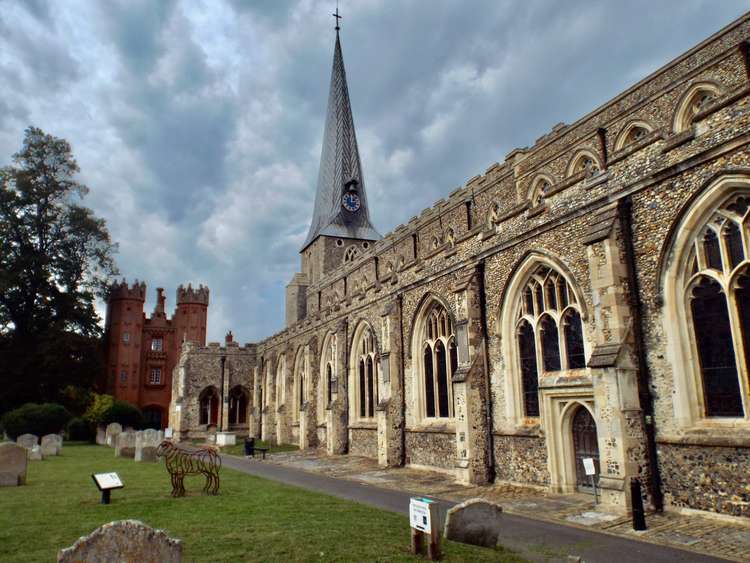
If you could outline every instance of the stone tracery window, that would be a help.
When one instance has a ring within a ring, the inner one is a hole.
[[[204,425],[217,425],[218,413],[219,400],[217,390],[213,387],[208,387],[202,391],[199,397],[199,424]]]
[[[228,402],[228,412],[229,424],[247,424],[247,415],[248,393],[244,388],[238,385],[232,388],[229,393]]]
[[[421,377],[424,395],[424,417],[429,418],[453,418],[453,397],[452,378],[457,368],[457,354],[455,338],[452,322],[447,310],[442,305],[435,303],[427,313],[424,324],[424,328],[421,341],[422,363],[422,370]]]
[[[630,123],[623,128],[616,141],[614,149],[617,151],[621,150],[631,145],[638,143],[650,134],[652,130],[652,127],[644,122],[640,121],[636,121]]]
[[[281,354],[277,357],[276,368],[276,404],[277,408],[285,403],[285,393],[286,363],[285,356]]]
[[[585,172],[585,177],[588,178],[598,175],[601,170],[601,166],[597,157],[590,150],[582,150],[572,159],[568,169],[567,176],[570,177]]]
[[[294,371],[294,391],[293,420],[297,423],[299,420],[301,407],[303,406],[307,398],[308,372],[308,362],[304,347],[301,347],[296,355]]]
[[[354,362],[354,384],[355,416],[360,419],[369,419],[374,418],[378,399],[378,364],[376,354],[374,334],[369,325],[365,325],[358,336],[355,345],[353,358]]]
[[[320,363],[321,373],[317,414],[319,424],[325,422],[326,409],[333,399],[333,390],[336,371],[336,334],[329,333],[324,340]]]
[[[516,325],[516,334],[522,391],[525,417],[539,417],[538,382],[540,372],[555,372],[563,370],[580,369],[585,367],[585,360],[581,312],[574,293],[563,276],[547,266],[540,265],[533,272],[523,290],[520,300]]]
[[[348,263],[354,261],[358,257],[359,253],[358,248],[354,245],[350,245],[345,251],[343,261],[344,263]]]
[[[750,194],[734,197],[717,210],[694,238],[684,277],[686,307],[690,332],[700,374],[704,416],[744,418],[750,409],[750,400],[747,396],[748,378],[750,371],[750,262],[747,257],[750,246]]]
[[[687,130],[692,126],[698,113],[713,103],[720,96],[720,90],[715,84],[709,83],[700,83],[692,86],[688,89],[679,105],[675,115],[674,126],[674,132],[677,133]]]
[[[530,199],[532,207],[535,207],[543,203],[545,196],[552,186],[551,181],[547,178],[542,176],[538,178],[533,182],[531,191],[530,192]]]

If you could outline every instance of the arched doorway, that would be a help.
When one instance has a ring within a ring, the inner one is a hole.
[[[242,386],[237,386],[229,391],[229,425],[243,425],[247,424],[247,414],[248,394]]]
[[[199,424],[204,425],[216,425],[218,418],[218,409],[219,403],[217,391],[213,387],[209,387],[201,393],[199,403]]]
[[[162,423],[162,409],[157,406],[148,406],[143,409],[144,428],[150,429],[154,429],[159,430],[163,428]]]
[[[594,419],[589,410],[583,406],[579,406],[576,411],[573,417],[571,426],[575,461],[576,479],[576,485],[579,490],[585,492],[591,492],[591,478],[587,476],[584,468],[583,459],[588,458],[593,458],[596,471],[596,475],[600,475],[598,442],[596,424]]]

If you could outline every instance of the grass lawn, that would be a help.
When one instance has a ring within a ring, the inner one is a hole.
[[[114,450],[101,446],[65,443],[62,456],[30,463],[27,486],[0,488],[0,561],[54,561],[58,548],[70,546],[79,536],[88,534],[103,523],[121,519],[137,519],[183,540],[186,560],[195,561],[412,561],[419,560],[408,553],[409,531],[407,517],[221,468],[221,495],[214,497],[201,495],[202,477],[186,478],[187,497],[171,499],[169,479],[163,464],[145,464],[114,457]],[[495,561],[518,562],[523,560],[506,551],[486,549],[444,541],[445,561]],[[90,474],[117,470],[125,485],[125,489],[113,491],[111,506],[99,505],[100,497]]]
[[[261,448],[267,448],[269,454],[273,453],[282,452],[295,451],[299,449],[297,445],[289,444],[282,444],[278,445],[269,443],[262,440],[256,439],[255,442],[255,446]],[[220,448],[222,453],[232,454],[233,455],[244,456],[244,437],[237,436],[237,444]]]

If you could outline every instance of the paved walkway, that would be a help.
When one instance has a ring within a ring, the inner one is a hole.
[[[247,473],[404,514],[408,512],[409,496],[426,495],[439,499],[443,514],[450,506],[467,498],[482,496],[500,502],[504,508],[504,531],[499,542],[530,560],[543,562],[566,561],[569,554],[579,556],[586,562],[651,563],[682,561],[691,562],[717,562],[723,559],[696,552],[695,544],[689,544],[690,533],[673,530],[668,516],[664,521],[655,522],[655,517],[649,517],[649,532],[628,532],[630,526],[624,520],[583,505],[589,502],[585,495],[553,498],[537,491],[505,487],[466,487],[456,484],[440,473],[410,469],[381,470],[373,460],[351,456],[322,457],[305,452],[295,452],[288,454],[274,454],[265,461],[222,455],[225,466]],[[736,556],[722,552],[712,554],[739,561],[748,551]],[[710,520],[723,531],[726,524]],[[750,543],[750,527],[738,531],[747,533]],[[650,542],[669,543],[671,547]]]

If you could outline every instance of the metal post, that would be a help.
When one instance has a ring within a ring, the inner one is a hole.
[[[109,489],[105,489],[103,490],[102,491],[101,504],[107,505],[110,504],[111,490]]]
[[[224,431],[223,423],[224,407],[224,395],[225,373],[225,363],[226,359],[223,355],[221,358],[221,376],[220,399],[219,411],[218,428],[219,433]]]
[[[595,499],[595,504],[599,503],[597,487],[596,482],[596,475],[590,475],[591,479],[592,485],[594,491]]]

